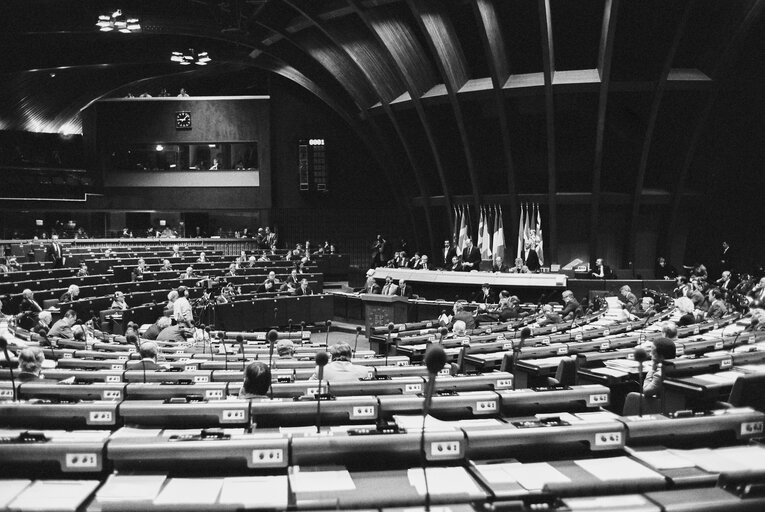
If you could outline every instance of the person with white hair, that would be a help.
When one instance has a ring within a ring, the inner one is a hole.
[[[677,321],[677,325],[681,327],[696,323],[696,319],[694,312],[695,307],[692,300],[687,297],[679,297],[674,300],[676,309],[680,316]]]
[[[37,381],[43,379],[42,373],[42,368],[45,357],[43,351],[38,347],[26,347],[19,352],[18,359],[18,363],[20,372],[17,376],[18,381],[22,382],[33,381]]]
[[[111,305],[111,309],[123,310],[130,309],[126,302],[124,293],[120,291],[115,291],[114,299]]]
[[[78,286],[73,284],[68,287],[67,292],[61,295],[59,302],[63,303],[78,300],[79,294],[80,294],[80,290]]]

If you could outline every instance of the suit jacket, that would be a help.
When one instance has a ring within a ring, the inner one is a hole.
[[[60,243],[56,242],[57,243],[52,243],[47,246],[46,251],[48,260],[54,262],[54,266],[62,264],[63,258],[63,248]]]
[[[42,311],[42,307],[34,299],[30,300],[25,297],[22,300],[19,307],[19,310],[24,313],[29,313],[36,314]]]
[[[397,295],[398,290],[398,286],[394,283],[389,283],[391,284],[387,284],[383,285],[381,293],[383,295]]]
[[[563,320],[567,320],[581,316],[583,312],[580,303],[574,299],[566,303],[560,314]]]
[[[509,272],[509,267],[505,264],[503,263],[499,266],[497,266],[495,262],[492,265],[492,272],[496,272],[505,273]]]
[[[397,290],[397,294],[400,296],[405,297],[409,299],[411,299],[413,295],[412,287],[409,285],[405,285],[407,286],[399,286]]]
[[[466,248],[463,250],[462,255],[463,266],[466,266],[466,270],[479,270],[479,266],[481,261],[481,257],[480,252],[476,246],[472,246],[470,249]]]
[[[453,257],[458,255],[457,253],[457,249],[454,247],[449,247],[449,248],[445,253],[442,248],[441,254],[443,255],[446,254],[443,258],[443,268],[448,267],[452,264],[451,263]]]
[[[528,268],[530,272],[535,272],[540,269],[540,265],[539,258],[535,250],[532,249],[527,252],[524,249],[521,253],[521,257],[523,260],[524,265]]]
[[[413,269],[429,270],[430,268],[430,264],[429,262],[427,263],[421,260],[419,260],[413,267]]]
[[[496,293],[490,289],[488,295],[485,295],[482,290],[476,294],[474,298],[475,302],[480,303],[493,304],[497,304],[498,301]]]
[[[297,288],[294,295],[298,296],[309,295],[313,295],[314,293],[312,289],[311,289],[309,285],[304,291],[302,287]]]
[[[723,317],[727,312],[727,307],[724,301],[718,299],[713,302],[710,306],[707,312],[707,318],[711,318],[718,319]]]
[[[637,305],[638,301],[636,295],[630,292],[626,295],[620,294],[618,298],[621,302],[625,304],[625,308],[631,313]]]
[[[136,370],[140,371],[145,369],[147,371],[155,371],[160,369],[160,365],[156,362],[152,360],[148,359],[140,359],[142,360],[128,361],[126,364],[126,370]]]
[[[48,333],[48,336],[52,338],[56,337],[60,338],[69,339],[73,339],[74,337],[71,327],[70,327],[66,318],[62,318],[53,324],[51,328]]]

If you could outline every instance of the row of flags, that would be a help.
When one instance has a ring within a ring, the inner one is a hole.
[[[456,205],[454,209],[455,218],[453,239],[457,240],[457,248],[460,253],[465,249],[467,238],[472,238],[479,250],[483,260],[491,260],[493,255],[505,256],[505,242],[504,229],[501,205],[489,205],[481,206],[479,216],[478,233],[476,237],[471,236],[470,227],[472,223],[470,208],[466,205]]]
[[[457,240],[457,249],[461,253],[466,246],[466,240],[471,237],[479,250],[483,260],[490,260],[494,256],[502,256],[505,260],[505,239],[501,205],[485,205],[480,208],[478,228],[478,234],[474,239],[471,235],[471,229],[472,223],[470,207],[466,205],[455,205],[454,210],[454,225],[453,240]],[[544,264],[544,248],[539,203],[521,204],[519,222],[517,257],[522,257],[526,242],[530,241],[530,248],[536,251],[540,264]]]
[[[517,257],[521,257],[527,241],[530,242],[530,248],[536,251],[540,265],[544,265],[543,244],[543,237],[541,223],[541,217],[538,203],[529,204],[525,203],[521,205],[519,223]]]

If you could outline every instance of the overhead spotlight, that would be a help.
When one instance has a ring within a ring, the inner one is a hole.
[[[201,66],[207,65],[212,60],[207,51],[197,52],[191,48],[185,51],[172,51],[170,60],[181,65],[189,65],[193,64]]]
[[[116,30],[122,33],[133,33],[141,30],[141,26],[139,20],[136,18],[126,18],[122,13],[121,9],[117,9],[109,15],[105,14],[99,16],[96,24],[101,32],[108,32]]]

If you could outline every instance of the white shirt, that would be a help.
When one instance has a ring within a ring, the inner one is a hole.
[[[193,316],[191,306],[187,298],[185,297],[178,297],[173,304],[173,316],[178,323],[186,323],[190,325],[193,323]]]

